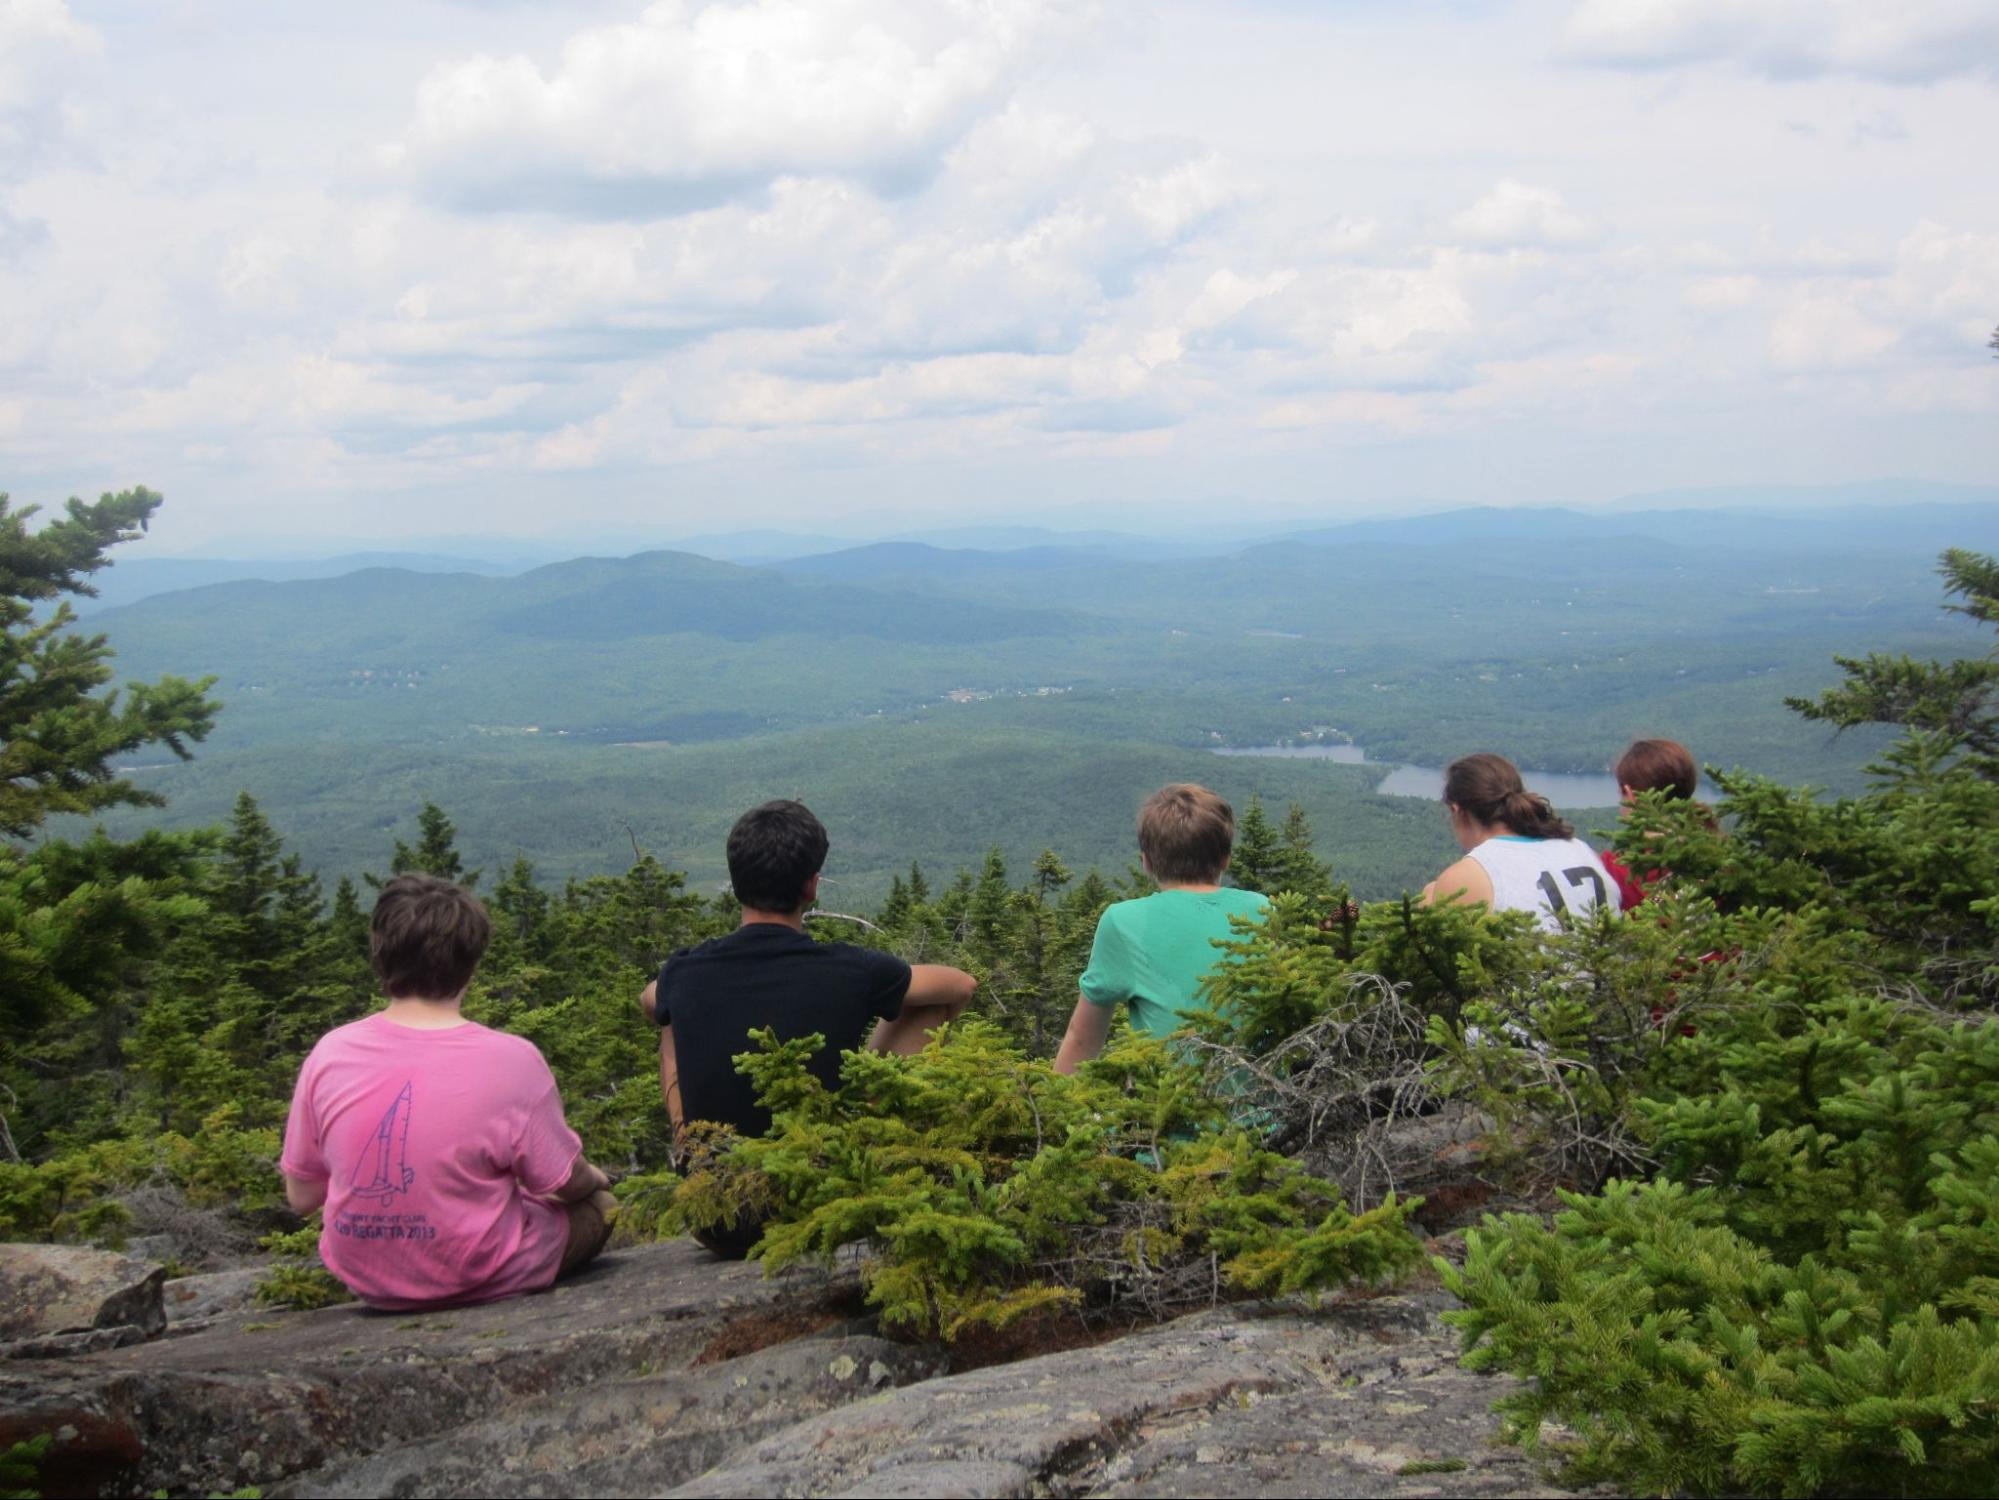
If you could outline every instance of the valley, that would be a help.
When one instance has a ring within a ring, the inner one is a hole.
[[[332,876],[378,869],[425,799],[447,807],[472,863],[494,868],[524,854],[550,879],[621,869],[636,843],[709,887],[721,882],[721,836],[741,808],[775,794],[808,799],[836,831],[833,873],[863,905],[913,860],[945,873],[999,848],[1017,868],[1051,845],[1078,865],[1124,870],[1136,802],[1163,780],[1204,780],[1235,801],[1305,808],[1322,856],[1363,895],[1388,895],[1428,878],[1451,851],[1423,773],[1470,749],[1497,749],[1554,781],[1555,799],[1590,829],[1609,826],[1606,766],[1633,734],[1685,739],[1706,763],[1854,791],[1878,742],[1802,724],[1782,704],[1829,681],[1833,656],[1887,640],[1918,655],[1958,653],[1968,633],[1935,606],[1933,541],[1999,546],[1990,508],[1968,505],[1783,518],[1477,511],[1315,531],[1222,556],[1142,555],[1104,543],[989,550],[885,542],[752,567],[675,551],[572,560],[510,575],[371,567],[329,578],[240,579],[148,597],[94,614],[128,676],[214,674],[226,712],[193,762],[144,768],[176,827],[215,823],[247,788],[312,864]]]

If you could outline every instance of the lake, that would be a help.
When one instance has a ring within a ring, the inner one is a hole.
[[[1605,808],[1619,805],[1620,790],[1613,776],[1606,774],[1587,775],[1522,769],[1522,778],[1529,789],[1544,796],[1558,808]],[[1445,773],[1442,767],[1400,766],[1389,774],[1376,788],[1380,795],[1420,797],[1434,800],[1441,799]]]
[[[1614,777],[1606,773],[1592,774],[1562,773],[1523,769],[1522,778],[1530,789],[1544,795],[1558,808],[1600,808],[1617,806],[1620,792]],[[1363,747],[1352,744],[1308,744],[1259,747],[1228,747],[1212,751],[1218,755],[1289,759],[1319,759],[1345,764],[1385,764],[1368,760]],[[1396,765],[1376,788],[1379,795],[1415,797],[1436,800],[1442,796],[1444,769],[1438,766]]]

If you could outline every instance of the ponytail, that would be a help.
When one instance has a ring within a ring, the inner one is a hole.
[[[1500,755],[1482,752],[1455,760],[1446,770],[1444,801],[1459,808],[1482,825],[1502,826],[1519,835],[1532,838],[1573,838],[1573,825],[1558,816],[1546,797],[1526,790],[1517,767]]]
[[[1533,838],[1568,839],[1574,836],[1573,824],[1560,817],[1546,796],[1523,789],[1507,796],[1503,804],[1501,821],[1515,833]]]

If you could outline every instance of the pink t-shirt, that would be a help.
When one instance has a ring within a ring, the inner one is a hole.
[[[285,1134],[281,1168],[290,1177],[328,1182],[320,1251],[328,1269],[369,1305],[392,1310],[493,1300],[551,1285],[568,1239],[566,1210],[529,1194],[550,1195],[566,1182],[580,1153],[580,1140],[565,1121],[555,1079],[532,1042],[473,1023],[435,1031],[401,1026],[378,1013],[324,1035],[302,1065]]]

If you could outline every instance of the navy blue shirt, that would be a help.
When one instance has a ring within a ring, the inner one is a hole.
[[[838,1085],[841,1052],[865,1045],[877,1020],[899,1017],[912,978],[909,964],[891,954],[847,944],[824,944],[782,923],[752,923],[724,936],[675,953],[662,966],[657,979],[655,1014],[660,1025],[672,1027],[683,1118],[728,1124],[743,1136],[761,1135],[771,1126],[770,1114],[757,1103],[752,1083],[735,1069],[733,1057],[754,1048],[748,1033],[769,1026],[781,1042],[819,1033],[826,1043],[810,1061],[811,1071],[830,1089]]]

